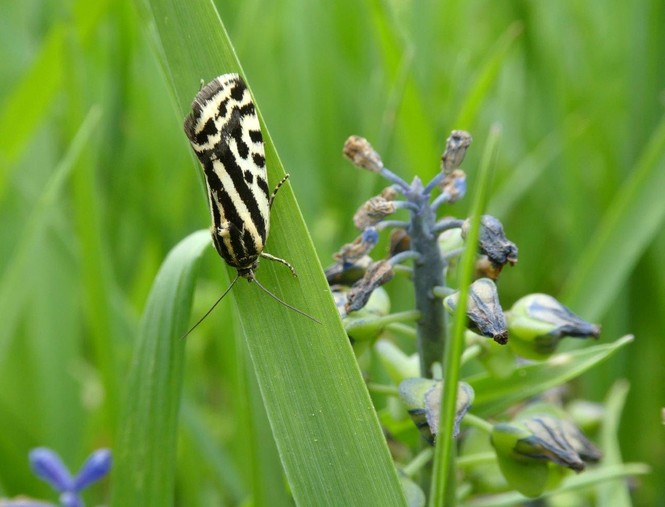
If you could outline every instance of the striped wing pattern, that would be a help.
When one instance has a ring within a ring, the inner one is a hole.
[[[192,113],[185,119],[184,130],[203,168],[206,181],[213,224],[211,229],[214,245],[218,252],[230,266],[236,268],[241,276],[252,277],[265,244],[269,230],[269,196],[263,139],[257,114],[250,93],[241,77],[236,74],[223,74],[203,87],[196,96],[192,104]]]

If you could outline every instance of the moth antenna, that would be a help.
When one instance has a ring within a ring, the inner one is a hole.
[[[253,280],[261,290],[262,290],[272,298],[284,306],[301,315],[317,323],[317,324],[321,324],[321,322],[315,318],[308,314],[289,304],[282,300],[270,291],[265,287],[255,278]]]
[[[199,326],[202,322],[214,309],[228,293],[233,287],[239,278],[239,275],[236,276],[229,286],[218,299],[211,307],[187,332],[187,333],[182,336],[181,339],[185,339],[195,328]]]

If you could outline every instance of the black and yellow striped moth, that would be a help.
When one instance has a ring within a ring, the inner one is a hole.
[[[185,119],[184,130],[203,169],[212,219],[211,234],[215,249],[228,265],[237,270],[237,275],[224,293],[190,331],[202,321],[231,289],[240,277],[255,283],[271,297],[290,309],[315,321],[312,317],[283,301],[259,283],[254,275],[261,257],[282,263],[296,276],[296,272],[289,262],[264,252],[270,226],[270,210],[277,192],[288,178],[288,174],[279,182],[271,194],[268,186],[264,142],[256,109],[247,86],[238,74],[231,73],[219,76],[201,88],[192,104],[192,111]]]

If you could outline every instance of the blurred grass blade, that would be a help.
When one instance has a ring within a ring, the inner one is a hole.
[[[495,46],[482,65],[473,85],[465,94],[464,101],[461,108],[452,124],[455,129],[469,129],[471,125],[475,122],[481,108],[486,102],[491,90],[499,76],[513,43],[522,32],[523,28],[522,23],[512,23],[499,40],[496,42]]]
[[[187,328],[198,260],[203,252],[210,244],[210,234],[206,229],[194,233],[184,239],[169,253],[154,282],[143,317],[131,367],[127,377],[124,405],[114,452],[113,487],[111,505],[117,507],[135,505],[145,507],[161,507],[173,504],[174,481],[176,454],[177,417],[180,401],[185,340],[180,339]]]
[[[628,335],[610,344],[598,345],[571,352],[557,354],[544,362],[518,367],[507,378],[499,379],[487,373],[481,374],[465,379],[474,388],[475,396],[473,408],[474,414],[482,417],[495,415],[513,404],[562,384],[580,375],[608,358],[633,340],[633,336]]]
[[[280,192],[271,215],[271,232],[266,251],[293,262],[300,276],[295,281],[282,266],[263,261],[257,272],[257,278],[282,299],[322,321],[319,325],[279,305],[260,292],[256,286],[240,281],[232,291],[272,430],[293,497],[301,505],[404,505],[404,496],[377,418],[292,191],[287,183]],[[180,118],[184,117],[200,85],[200,79],[208,80],[222,73],[242,71],[213,2],[198,0],[185,3],[173,0],[152,0],[149,5],[156,27],[159,54],[164,58],[165,69],[174,88]],[[265,125],[266,158],[270,182],[277,182],[284,173]],[[182,150],[190,150],[183,133]],[[205,197],[200,194],[200,206],[205,207]]]
[[[635,170],[621,188],[603,220],[595,236],[571,273],[563,299],[566,304],[591,321],[600,319],[610,303],[616,298],[626,279],[644,251],[661,230],[665,214],[665,200],[662,195],[662,190],[665,186],[665,115],[635,166]]]
[[[629,383],[624,378],[614,383],[605,401],[605,416],[603,420],[601,432],[601,446],[603,453],[603,466],[621,466],[623,462],[618,439],[620,423],[629,389]],[[609,482],[603,482],[597,489],[598,505],[611,505],[615,507],[628,507],[632,505],[628,483],[624,480],[617,480]],[[627,420],[628,424],[632,423]]]
[[[205,424],[201,416],[186,400],[182,405],[181,412],[182,424],[188,437],[187,442],[192,448],[196,449],[200,458],[215,474],[216,479],[236,504],[241,504],[246,495],[245,486],[232,459],[225,450],[210,444],[215,441],[215,437]]]
[[[4,362],[6,351],[19,319],[21,307],[25,296],[37,280],[33,280],[34,263],[38,262],[40,242],[45,235],[45,229],[51,225],[52,208],[59,199],[63,187],[95,130],[101,116],[101,109],[93,106],[86,116],[63,157],[54,169],[39,198],[33,205],[33,209],[4,272],[0,284],[0,308],[2,308],[3,324],[0,334],[0,365]]]
[[[496,217],[506,217],[535,184],[563,149],[562,142],[558,133],[549,133],[510,173],[509,177],[505,180],[497,190],[493,192],[487,207],[488,212]],[[571,133],[573,139],[576,139],[584,133],[588,127],[588,121],[582,121],[575,115],[570,115],[565,122],[564,131]]]
[[[648,466],[640,463],[627,463],[629,464],[607,466],[586,470],[581,474],[567,477],[561,487],[545,492],[539,497],[538,501],[563,493],[581,490],[602,482],[617,479],[625,479],[631,476],[649,474],[650,470]],[[463,503],[459,507],[513,507],[517,505],[524,505],[533,500],[515,492],[492,495],[484,495]],[[610,505],[616,507],[614,503],[599,503],[595,505]]]
[[[22,152],[32,135],[34,130],[50,111],[49,107],[56,94],[60,90],[63,74],[65,53],[64,49],[65,31],[62,25],[53,25],[42,43],[42,47],[26,73],[2,106],[2,110],[0,114],[0,157],[0,190],[4,189],[10,166]]]

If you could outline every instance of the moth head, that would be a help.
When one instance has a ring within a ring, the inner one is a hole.
[[[255,261],[251,266],[247,267],[237,268],[238,276],[242,277],[246,279],[251,282],[255,280],[254,270],[255,271],[259,262]]]

